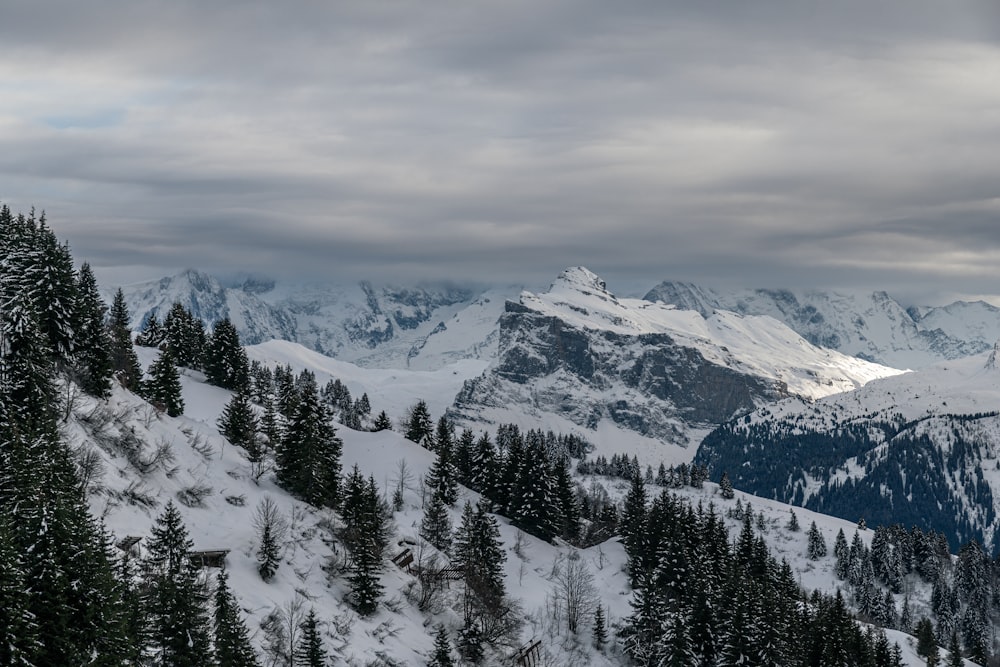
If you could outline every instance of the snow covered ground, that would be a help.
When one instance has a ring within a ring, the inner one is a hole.
[[[348,665],[362,665],[380,655],[402,664],[422,664],[431,648],[433,626],[440,622],[453,631],[461,624],[455,584],[438,611],[424,614],[404,594],[414,578],[389,564],[382,577],[386,595],[378,611],[370,618],[359,618],[345,602],[346,580],[327,534],[334,515],[298,502],[276,486],[270,473],[255,481],[242,451],[223,440],[214,424],[231,393],[202,383],[199,373],[185,373],[182,378],[186,415],[171,419],[119,387],[107,403],[82,397],[65,427],[73,446],[100,452],[104,472],[89,479],[90,506],[116,536],[145,536],[167,501],[201,496],[196,503],[178,504],[196,549],[227,549],[226,567],[257,645],[265,640],[259,624],[273,610],[303,614],[313,607],[325,625],[325,642],[337,659]],[[507,555],[507,590],[519,603],[527,619],[517,641],[490,655],[489,664],[501,664],[521,643],[540,638],[546,665],[611,665],[624,663],[616,651],[596,652],[590,645],[589,626],[576,638],[554,624],[546,610],[553,591],[552,573],[573,548],[548,544],[520,533],[501,519],[501,530]],[[418,479],[432,464],[432,454],[393,431],[370,433],[341,428],[344,470],[356,464],[386,490],[396,483],[403,460],[410,474],[403,510],[395,514],[396,532],[389,552],[399,551],[399,541],[416,541],[422,513]],[[842,527],[850,540],[855,527],[850,523],[795,508],[803,531],[794,534],[784,528],[790,513],[786,505],[737,493],[736,498],[766,516],[765,538],[778,557],[787,557],[805,589],[836,590],[832,555],[815,563],[805,559],[805,529],[815,520],[832,551],[834,535]],[[426,396],[454,381],[447,374],[347,375],[354,366],[314,366],[317,371],[331,372],[369,393],[374,409],[400,415],[415,394]],[[623,571],[625,556],[623,546],[613,541],[582,551],[580,555],[594,576],[596,591],[613,624],[629,614],[631,597]],[[292,528],[276,578],[267,584],[257,576],[255,552],[257,541],[252,519],[256,506],[266,497],[274,501]],[[679,491],[693,501],[714,502],[722,513],[738,501],[722,499],[715,484]],[[252,350],[252,357],[285,363],[290,352],[279,345]],[[915,655],[910,638],[890,632],[903,647],[908,665],[924,664]],[[143,472],[123,454],[132,435],[142,445],[136,457]],[[598,478],[617,497],[625,492],[625,482]],[[463,500],[476,500],[475,494],[465,489],[451,519],[457,525]],[[158,463],[150,464],[155,450],[170,453]],[[925,604],[928,594],[914,592],[916,604]],[[727,519],[733,537],[739,529],[736,519]],[[147,364],[154,352],[142,349],[143,361]]]

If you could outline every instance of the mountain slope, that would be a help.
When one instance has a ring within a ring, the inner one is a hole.
[[[920,371],[875,381],[855,391],[824,398],[812,403],[792,398],[723,425],[704,439],[694,460],[711,466],[719,474],[726,469],[738,488],[849,518],[865,517],[871,524],[896,522],[934,528],[946,533],[954,546],[974,538],[996,552],[1000,490],[1000,413],[1000,373],[996,351],[942,364]]]
[[[188,415],[170,418],[118,387],[109,402],[80,398],[64,429],[79,451],[94,451],[101,463],[86,480],[91,506],[119,539],[129,535],[144,538],[167,500],[189,499],[179,507],[196,549],[227,549],[226,566],[232,587],[259,649],[267,639],[260,625],[270,613],[299,614],[314,608],[325,629],[322,640],[336,661],[348,665],[425,663],[433,646],[429,628],[443,622],[453,635],[462,621],[457,590],[450,588],[437,611],[421,611],[407,594],[415,579],[388,563],[380,579],[386,588],[385,604],[370,618],[358,617],[343,600],[347,585],[328,533],[333,515],[290,498],[267,474],[255,483],[243,451],[223,441],[213,425],[230,393],[203,383],[199,374],[187,372],[181,378]],[[514,649],[534,639],[542,640],[541,658],[546,664],[617,665],[626,662],[616,650],[596,651],[588,644],[586,631],[576,638],[549,618],[559,567],[574,551],[595,577],[595,591],[612,627],[631,612],[629,589],[624,571],[624,550],[615,540],[583,551],[541,542],[500,521],[506,559],[505,578],[507,589],[518,602],[526,621],[515,644],[487,654],[485,664],[507,664]],[[418,478],[429,469],[433,454],[391,432],[365,433],[342,428],[345,469],[355,464],[384,487],[392,484],[404,459],[414,480],[406,489],[403,510],[394,514],[397,532],[392,545],[415,540],[422,512]],[[778,558],[788,558],[797,579],[807,587],[833,594],[842,584],[835,575],[833,554],[816,561],[805,560],[805,535],[784,529],[789,507],[737,493],[733,500],[720,498],[717,486],[708,482],[702,489],[682,488],[675,492],[693,502],[716,503],[731,535],[737,535],[741,521],[728,513],[738,503],[755,508],[762,537]],[[258,502],[270,498],[292,527],[276,577],[265,584],[257,574],[254,552],[257,542],[251,518]],[[815,521],[829,545],[839,529],[851,534],[853,524],[806,511],[798,511],[803,527]],[[889,630],[890,639],[902,644],[906,665],[920,665],[911,637]],[[930,588],[914,584],[911,598],[915,611],[927,610]],[[606,485],[612,499],[620,498],[628,487],[624,481],[595,478],[586,482]],[[475,500],[477,495],[462,489],[461,498]],[[388,404],[384,408],[395,412],[404,406]],[[146,364],[154,356],[142,350]]]
[[[649,301],[675,305],[679,308],[696,310],[706,317],[721,309],[747,315],[766,315],[782,321],[811,343],[898,368],[920,368],[945,360],[958,358],[987,351],[1000,336],[1000,310],[984,302],[958,302],[939,308],[905,308],[885,292],[878,291],[870,294],[852,294],[815,290],[781,290],[749,289],[724,292],[687,283],[666,281],[651,289],[644,298]]]
[[[482,376],[466,383],[455,402],[453,416],[466,420],[505,420],[505,414],[527,411],[538,416],[555,415],[585,429],[596,430],[607,424],[677,447],[686,447],[697,427],[721,423],[734,415],[791,394],[814,398],[856,387],[898,371],[813,346],[778,321],[768,317],[746,317],[719,311],[706,318],[697,312],[636,299],[618,299],[598,276],[580,266],[563,272],[544,294],[522,293],[518,303],[508,302],[500,322],[499,356]]]

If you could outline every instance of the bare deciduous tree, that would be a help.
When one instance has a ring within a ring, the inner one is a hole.
[[[553,596],[556,603],[555,612],[561,616],[570,632],[576,634],[579,630],[581,621],[591,615],[596,599],[594,584],[594,578],[587,565],[577,552],[573,551],[566,556],[555,570],[553,578]]]

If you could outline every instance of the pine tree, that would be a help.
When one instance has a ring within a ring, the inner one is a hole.
[[[962,656],[957,632],[952,631],[951,638],[949,645],[949,654],[948,667],[964,667],[965,663]]]
[[[321,404],[314,380],[307,378],[302,385],[294,415],[286,427],[276,458],[278,480],[286,489],[318,507],[337,507],[340,499],[340,479],[342,442],[336,433],[326,408]]]
[[[379,577],[385,549],[388,543],[389,521],[388,508],[380,498],[373,477],[366,482],[355,465],[345,482],[343,507],[341,511],[344,527],[340,534],[341,539],[352,555],[351,571],[349,578],[351,589],[350,598],[356,610],[363,615],[369,615],[375,611],[383,590]]]
[[[24,573],[19,562],[18,554],[7,526],[7,515],[0,515],[0,665],[27,665],[28,658],[37,642],[37,627],[30,615],[28,608]]]
[[[734,498],[735,494],[733,487],[727,472],[724,471],[720,480],[719,487],[721,495],[725,499],[730,499]]]
[[[205,347],[204,356],[205,371],[208,382],[220,387],[239,392],[249,391],[249,362],[240,341],[239,335],[235,327],[227,317],[216,323],[214,330]]]
[[[162,351],[160,355],[149,367],[150,378],[143,385],[143,395],[153,404],[162,407],[170,417],[176,417],[184,413],[184,404],[180,377],[174,357],[169,347]]]
[[[151,537],[147,544],[145,603],[150,613],[150,640],[156,656],[156,664],[165,667],[199,667],[212,664],[207,615],[202,602],[195,571],[188,559],[192,544],[176,506],[170,501],[151,530]]]
[[[840,529],[835,539],[834,554],[836,559],[835,568],[836,575],[843,580],[848,579],[850,568],[850,551],[842,528]]]
[[[595,648],[601,652],[608,639],[605,615],[601,604],[597,604],[595,612],[593,626],[593,641]]]
[[[294,667],[325,667],[327,663],[327,652],[323,645],[314,608],[310,610],[300,627],[301,632],[299,641],[294,652]]]
[[[142,347],[158,347],[166,340],[166,334],[161,325],[154,310],[148,314],[144,322],[141,330],[135,340],[135,344]]]
[[[789,512],[790,515],[789,520],[786,526],[787,529],[792,532],[798,532],[800,528],[799,522],[796,515],[794,511],[790,509]]]
[[[112,342],[105,325],[106,307],[100,296],[96,280],[89,264],[85,263],[80,268],[77,286],[77,309],[76,320],[78,324],[78,330],[75,334],[76,342],[76,358],[75,369],[81,388],[87,393],[104,399],[110,395],[113,370],[111,354]]]
[[[426,486],[431,490],[432,494],[439,495],[444,503],[449,506],[454,505],[457,499],[458,491],[457,471],[452,460],[453,450],[449,427],[446,418],[442,417],[438,428],[436,454],[435,460],[427,474]]]
[[[464,605],[466,625],[474,622],[481,617],[502,614],[507,607],[505,600],[504,567],[506,555],[503,549],[497,522],[487,511],[486,507],[481,503],[474,509],[466,502],[463,513],[461,526],[456,536],[452,562],[462,570],[465,587]]]
[[[427,663],[428,667],[454,667],[455,663],[452,657],[451,646],[447,631],[443,625],[439,623],[435,635],[434,648],[429,662]]]
[[[110,339],[110,352],[111,362],[114,374],[123,387],[135,392],[139,390],[142,374],[142,370],[133,346],[130,327],[130,317],[122,290],[119,288],[116,292],[110,311],[108,326],[108,331]]]
[[[411,441],[423,444],[427,442],[433,431],[433,425],[427,405],[425,401],[421,399],[410,409],[408,418],[406,424],[404,437]]]
[[[233,444],[243,448],[252,462],[260,462],[263,457],[263,451],[257,440],[258,422],[248,396],[241,392],[233,395],[229,402],[225,405],[218,422],[219,431]]]
[[[924,616],[917,624],[915,631],[915,635],[917,639],[917,654],[927,659],[928,665],[933,664],[937,664],[939,653],[937,642],[934,632],[933,625],[929,619]]]
[[[392,430],[392,425],[391,421],[383,409],[376,418],[372,426],[372,431],[379,431]]]
[[[257,657],[250,643],[247,627],[240,614],[239,607],[228,585],[228,576],[224,567],[218,574],[215,595],[214,622],[215,667],[254,667],[258,664]]]
[[[555,493],[562,521],[560,536],[574,544],[580,536],[581,524],[581,516],[580,505],[570,471],[570,462],[567,456],[554,461],[552,472],[555,488]]]
[[[271,580],[279,567],[282,547],[282,543],[287,535],[288,525],[282,516],[278,507],[270,498],[265,497],[259,504],[255,512],[253,522],[257,532],[259,543],[257,551],[258,571],[262,579],[267,583]]]
[[[807,557],[811,560],[816,560],[826,556],[827,552],[826,544],[822,534],[813,520],[810,526],[808,533]]]
[[[451,521],[443,495],[439,491],[434,491],[428,504],[425,509],[421,525],[421,536],[437,549],[445,553],[450,550],[452,539],[452,528]]]

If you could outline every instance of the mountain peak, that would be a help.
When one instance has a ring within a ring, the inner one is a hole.
[[[605,281],[596,274],[585,267],[581,266],[577,266],[568,268],[562,271],[556,279],[552,286],[551,291],[560,286],[565,286],[580,291],[588,292],[593,291],[609,297],[614,298],[614,295],[609,292]]]

